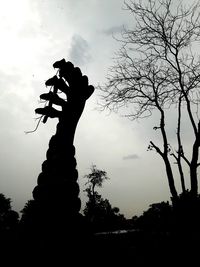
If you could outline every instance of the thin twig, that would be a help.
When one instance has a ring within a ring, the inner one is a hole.
[[[37,124],[34,130],[30,131],[25,131],[25,134],[27,134],[35,132],[39,126],[39,125],[41,121],[44,116],[44,115],[41,116],[37,119],[39,119]]]

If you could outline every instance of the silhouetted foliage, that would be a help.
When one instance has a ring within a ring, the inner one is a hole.
[[[35,217],[37,216],[38,210],[38,206],[36,201],[32,199],[30,200],[28,200],[26,204],[25,202],[24,208],[20,211],[22,215],[21,218],[20,223],[24,226],[22,227],[27,227],[34,223]]]
[[[87,183],[85,184],[88,185],[88,186],[85,191],[89,194],[94,194],[95,187],[102,187],[103,182],[108,179],[109,179],[106,172],[102,170],[97,169],[96,165],[92,165],[91,168],[91,172],[88,174],[84,176],[84,177],[88,179]]]
[[[96,191],[95,192],[95,187],[102,187],[103,182],[108,179],[109,179],[106,172],[101,170],[97,169],[95,165],[92,165],[90,174],[84,176],[88,179],[87,184],[86,182],[87,187],[85,190],[87,194],[88,200],[86,203],[86,205],[84,210],[84,214],[86,217],[92,224],[94,231],[103,231],[114,230],[122,228],[125,226],[125,220],[126,222],[124,215],[120,214],[119,212],[119,208],[115,207],[112,207],[108,199],[103,199],[101,195]]]
[[[180,232],[184,233],[189,232],[199,232],[200,218],[200,194],[196,197],[193,196],[190,191],[187,191],[183,194],[179,195],[178,201],[172,205],[168,202],[170,201],[165,202],[163,201],[159,203],[155,203],[150,205],[148,210],[144,211],[141,216],[133,216],[130,221],[133,229],[138,229],[148,231],[162,232],[169,233],[176,233]]]
[[[11,199],[6,197],[4,194],[0,193],[0,249],[1,261],[1,265],[10,266],[11,266],[12,260],[14,256],[15,258],[18,251],[17,249],[18,239],[18,231],[19,219],[19,215],[16,211],[12,210],[11,203]],[[14,259],[15,263],[16,263],[16,258]]]
[[[169,202],[167,201],[168,202],[155,203],[150,205],[150,208],[146,211],[144,211],[142,215],[138,218],[138,217],[133,218],[134,222],[134,226],[139,229],[145,230],[156,231],[170,231],[172,227],[173,219],[173,209]]]
[[[1,193],[0,196],[0,231],[9,231],[15,229],[18,223],[19,216],[17,212],[13,210],[12,211],[11,203],[11,199],[4,196],[5,195]]]

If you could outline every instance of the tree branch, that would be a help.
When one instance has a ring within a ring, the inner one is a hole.
[[[151,140],[150,143],[152,146],[156,151],[158,153],[163,157],[163,153],[158,146],[156,146]]]

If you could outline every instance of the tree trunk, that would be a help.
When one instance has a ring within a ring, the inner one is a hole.
[[[163,158],[165,165],[168,181],[169,186],[172,197],[172,202],[177,200],[178,199],[178,195],[175,187],[173,174],[172,171],[171,166],[169,160],[167,156],[163,156]]]
[[[163,144],[164,150],[162,154],[161,155],[164,161],[166,169],[167,176],[168,178],[168,182],[173,201],[176,201],[178,197],[177,192],[175,187],[173,174],[170,162],[168,158],[168,152],[169,154],[168,147],[168,142],[166,133],[165,128],[165,115],[164,110],[160,107],[158,103],[157,102],[157,106],[160,111],[161,115],[160,124],[161,131],[163,139]]]
[[[190,167],[190,172],[191,188],[191,193],[193,196],[197,196],[198,192],[198,188],[197,171],[198,162],[199,150],[199,141],[196,140],[193,146],[193,150],[192,159]]]
[[[198,185],[197,174],[198,160],[199,156],[200,138],[200,122],[199,120],[198,125],[197,132],[195,141],[193,145],[193,150],[191,163],[190,167],[190,171],[191,187],[191,191],[192,195],[196,197],[198,193]]]

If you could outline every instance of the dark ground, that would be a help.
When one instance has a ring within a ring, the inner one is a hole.
[[[187,232],[179,231],[171,233],[139,231],[129,231],[131,232],[118,234],[114,233],[101,234],[97,234],[87,240],[84,239],[71,245],[66,243],[60,244],[50,240],[49,246],[42,246],[38,243],[25,243],[22,245],[20,240],[17,237],[13,238],[13,236],[2,238],[0,247],[1,255],[1,267],[7,266],[54,266],[58,267],[63,266],[77,266],[81,265],[86,266],[150,266],[187,266],[191,267],[195,266],[199,266],[200,256],[200,232]]]
[[[95,237],[95,240],[97,251],[101,251],[100,255],[103,257],[100,259],[102,262],[106,261],[115,264],[129,264],[121,266],[188,266],[190,267],[195,266],[199,266],[198,264],[200,260],[199,258],[200,244],[200,233],[192,233],[194,232],[186,233],[158,233],[137,231],[133,232],[121,234],[117,234],[99,235]]]

